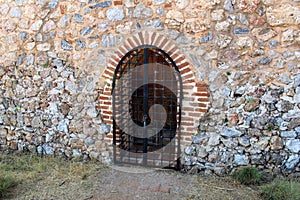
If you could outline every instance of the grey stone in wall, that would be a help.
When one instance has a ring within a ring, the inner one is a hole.
[[[206,43],[211,40],[212,40],[213,36],[211,32],[207,32],[209,33],[205,36],[206,37],[200,38],[200,42],[202,43]]]
[[[290,170],[294,169],[297,165],[298,164],[299,164],[300,159],[299,155],[297,155],[293,154],[292,156],[291,154],[285,164],[285,167]]]
[[[48,3],[48,4],[50,7],[51,8],[56,8],[58,5],[58,0],[53,0]]]
[[[147,18],[152,16],[153,14],[153,12],[151,8],[147,8],[143,3],[139,3],[136,7],[133,12],[133,17],[138,18]]]
[[[238,28],[234,28],[234,34],[245,34],[249,33],[249,29],[248,28],[236,27]]]
[[[165,14],[164,8],[157,8],[156,13],[161,16],[164,16]]]
[[[65,50],[72,50],[73,48],[71,44],[65,40],[62,40],[61,43],[62,48]]]
[[[115,47],[116,45],[121,43],[123,41],[123,37],[118,35],[112,34],[105,34],[102,36],[101,45],[102,47],[106,47],[107,48],[111,47]]]
[[[230,12],[234,12],[234,8],[232,2],[232,0],[225,0],[224,5],[224,9]]]
[[[81,38],[79,38],[75,40],[76,46],[75,45],[75,50],[78,50],[76,51],[81,50],[85,50],[86,48],[86,43],[85,39]]]
[[[83,24],[84,22],[84,17],[81,15],[76,13],[74,16],[74,22],[76,23]]]
[[[240,137],[243,133],[239,131],[234,128],[223,127],[221,131],[221,135],[227,137]]]
[[[158,5],[165,4],[165,0],[155,0],[153,4],[156,5]]]
[[[25,54],[21,54],[20,56],[19,54],[18,60],[16,64],[16,66],[20,66],[23,62],[26,55]]]
[[[21,31],[20,34],[20,38],[23,42],[24,41],[28,39],[28,32],[24,31]]]
[[[83,36],[85,36],[89,34],[93,33],[94,29],[91,27],[83,27],[85,28],[81,29],[80,34]]]
[[[105,1],[94,5],[90,7],[91,9],[102,8],[110,7],[112,5],[111,1]]]
[[[265,65],[270,63],[271,61],[271,60],[270,56],[266,56],[258,60],[258,63],[262,65]]]
[[[241,165],[247,165],[249,162],[249,160],[247,156],[246,155],[236,154],[234,156],[234,162],[235,164],[240,166]]]

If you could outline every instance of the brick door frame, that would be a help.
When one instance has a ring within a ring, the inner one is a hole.
[[[178,67],[181,76],[183,93],[181,119],[180,148],[182,152],[184,147],[190,144],[192,140],[192,136],[196,131],[196,127],[201,116],[202,115],[207,112],[209,103],[209,94],[206,82],[197,82],[194,72],[194,68],[188,61],[185,56],[173,41],[163,35],[153,32],[147,32],[143,31],[129,37],[119,46],[115,52],[115,55],[108,59],[106,68],[100,77],[99,86],[99,97],[98,104],[103,122],[107,125],[112,126],[113,124],[112,97],[112,84],[113,78],[116,68],[123,57],[130,51],[140,46],[146,45],[150,45],[160,49],[169,55]],[[113,133],[111,128],[109,133],[105,137],[104,141],[108,146],[112,146]]]

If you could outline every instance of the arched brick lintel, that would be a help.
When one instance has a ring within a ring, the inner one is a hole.
[[[204,82],[197,82],[192,67],[193,67],[187,60],[175,43],[164,36],[154,32],[140,32],[126,39],[123,44],[119,46],[114,56],[109,59],[107,66],[99,79],[107,81],[101,81],[99,86],[101,89],[98,106],[101,110],[102,118],[106,124],[111,125],[113,120],[112,111],[112,97],[111,93],[112,87],[112,82],[116,67],[124,56],[131,50],[140,46],[147,45],[156,46],[168,54],[177,65],[181,75],[183,87],[183,92],[182,113],[181,122],[182,128],[181,133],[184,137],[182,138],[189,138],[195,130],[195,126],[201,115],[207,112],[209,101],[209,95],[206,83]]]

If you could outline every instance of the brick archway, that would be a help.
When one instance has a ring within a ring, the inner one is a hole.
[[[112,110],[112,82],[116,67],[126,53],[139,46],[148,45],[155,46],[168,54],[177,65],[181,75],[183,88],[182,110],[181,117],[181,145],[184,146],[189,145],[192,139],[192,135],[195,131],[195,127],[201,115],[207,112],[209,101],[209,95],[206,83],[197,81],[193,71],[193,67],[182,53],[175,43],[164,36],[153,32],[140,32],[128,38],[127,38],[121,46],[120,45],[114,55],[109,60],[107,66],[100,78],[99,86],[100,90],[99,101],[98,107],[101,111],[102,119],[107,125],[112,125],[113,121]],[[104,140],[108,143],[112,141],[112,132],[110,132]]]

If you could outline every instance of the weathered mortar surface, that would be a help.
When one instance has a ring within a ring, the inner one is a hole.
[[[186,166],[221,173],[239,165],[251,165],[275,171],[300,171],[300,66],[299,62],[300,54],[300,6],[298,0],[224,0],[200,0],[108,1],[95,0],[59,1],[28,0],[6,1],[2,0],[0,6],[1,26],[0,37],[0,95],[0,138],[1,150],[19,150],[28,149],[33,152],[43,152],[47,154],[64,154],[70,157],[93,157],[103,161],[109,160],[108,145],[103,142],[108,129],[101,119],[101,110],[97,108],[99,93],[107,81],[100,78],[108,63],[108,59],[113,56],[117,48],[130,36],[141,31],[157,32],[173,41],[192,65],[197,81],[207,83],[210,93],[210,107],[207,114],[200,119],[199,129],[192,138],[184,138],[192,144],[185,148],[182,160]]]

